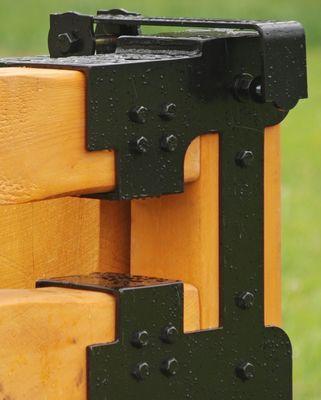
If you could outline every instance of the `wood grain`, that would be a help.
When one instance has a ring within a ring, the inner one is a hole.
[[[79,71],[27,68],[0,68],[0,75],[0,204],[15,204],[61,196],[112,191],[115,185],[115,163],[114,152],[110,151],[87,152],[85,146],[85,76]],[[188,182],[198,177],[199,169],[199,141],[198,138],[190,148],[185,163],[185,177]]]
[[[37,279],[78,274],[88,274],[95,271],[129,272],[130,258],[130,204],[126,202],[102,202],[98,200],[67,197],[60,199],[49,200],[25,204],[5,206],[0,206],[0,288],[33,288]]]
[[[282,326],[282,306],[281,263],[281,171],[280,124],[266,129],[264,143],[264,206],[264,235],[265,239],[264,246],[264,263],[265,267],[264,278],[265,324],[273,326]]]

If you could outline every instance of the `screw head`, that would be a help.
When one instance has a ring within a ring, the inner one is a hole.
[[[162,119],[167,120],[172,120],[176,115],[176,111],[177,107],[175,103],[169,102],[171,103],[167,103],[163,104],[161,111],[159,115]]]
[[[136,348],[141,348],[148,345],[149,340],[149,336],[147,331],[145,330],[141,330],[143,331],[138,331],[133,333],[131,342],[133,346],[138,347]]]
[[[178,331],[176,327],[172,325],[171,325],[164,328],[163,329],[161,333],[161,340],[164,342],[169,344],[174,343],[178,336]]]
[[[58,35],[58,40],[60,51],[65,54],[70,53],[68,52],[72,51],[76,44],[79,40],[74,36],[74,34],[66,32]]]
[[[254,294],[248,291],[241,293],[236,299],[236,303],[239,308],[244,309],[248,309],[252,307],[254,303]]]
[[[236,367],[236,375],[241,379],[245,381],[245,380],[249,380],[254,378],[255,376],[255,370],[254,365],[249,362],[245,362]]]
[[[131,144],[132,150],[137,153],[147,153],[147,152],[149,148],[149,142],[147,138],[143,136],[142,136],[131,142]]]
[[[179,369],[179,364],[176,358],[172,357],[174,358],[170,358],[162,362],[161,369],[164,374],[168,376],[172,376],[176,375]]]
[[[236,157],[235,160],[237,165],[243,168],[249,167],[252,163],[254,158],[254,155],[252,151],[248,150],[244,150],[240,152],[239,152]]]
[[[164,135],[161,140],[161,148],[166,151],[170,152],[174,152],[176,149],[178,145],[178,140],[176,136],[172,134],[167,134],[169,135]]]
[[[141,362],[136,365],[132,373],[132,374],[138,381],[144,380],[150,376],[150,371],[149,364],[146,362]]]
[[[146,122],[148,110],[146,107],[142,106],[136,106],[129,111],[129,115],[130,119],[134,122],[143,124]]]

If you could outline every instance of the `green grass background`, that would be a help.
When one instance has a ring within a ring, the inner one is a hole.
[[[121,7],[151,15],[233,18],[294,19],[300,21],[306,27],[308,45],[309,99],[302,101],[289,115],[285,121],[282,137],[283,158],[283,263],[284,325],[292,340],[294,349],[294,372],[295,400],[321,400],[321,176],[321,22],[321,0],[271,0],[267,1],[251,0],[124,0],[54,0],[48,1],[40,0],[0,0],[0,55],[18,55],[45,53],[49,13],[72,10],[95,13],[96,9],[117,8]]]

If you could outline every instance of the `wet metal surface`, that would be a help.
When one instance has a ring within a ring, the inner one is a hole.
[[[106,292],[114,292],[118,299],[117,328],[117,340],[113,343],[92,345],[87,348],[88,370],[88,399],[93,400],[103,400],[107,399],[120,400],[153,399],[157,400],[210,399],[231,400],[292,400],[291,387],[291,346],[286,335],[279,328],[264,328],[262,321],[262,309],[256,306],[251,310],[241,312],[229,302],[222,304],[222,308],[227,308],[229,319],[225,318],[224,327],[220,329],[183,334],[183,283],[148,278],[96,273],[86,277],[70,277],[39,281],[37,287],[58,286]],[[223,297],[233,297],[234,288],[227,284],[222,288]],[[175,328],[176,333],[172,340],[167,340],[163,333],[171,328]],[[138,335],[143,336],[145,345],[139,346],[132,339]]]
[[[306,67],[304,30],[295,22],[198,20],[188,19],[144,18],[139,15],[115,10],[102,12],[95,17],[70,13],[53,15],[49,40],[50,47],[61,46],[61,34],[63,38],[62,58],[41,57],[0,60],[1,66],[18,65],[37,67],[72,69],[83,71],[87,77],[87,150],[92,151],[112,149],[117,151],[117,189],[112,194],[98,194],[99,198],[120,199],[142,198],[182,192],[184,188],[183,164],[186,151],[193,138],[203,133],[216,132],[233,135],[233,130],[241,126],[260,131],[267,125],[280,121],[299,99],[306,97]],[[136,28],[139,24],[197,27],[198,31],[183,33],[164,34],[157,36],[141,36]],[[94,41],[93,22],[99,22],[100,39],[104,31],[108,40],[112,40],[113,53],[97,54],[89,42]],[[235,82],[240,75],[250,76],[249,91],[246,101],[242,101],[244,94],[236,95]],[[131,119],[131,110],[140,107],[148,110],[143,123]],[[166,119],[161,116],[162,108],[165,103],[176,105],[175,117]],[[175,151],[168,151],[163,145],[163,137],[172,135],[176,138]],[[143,152],[136,152],[135,145],[142,137],[148,145]],[[66,53],[66,37],[72,38],[70,51]],[[122,37],[121,32],[133,33]],[[110,31],[115,35],[110,38]]]
[[[91,18],[114,31],[124,24],[126,28],[142,24],[203,27],[207,30],[198,34],[146,37],[136,35],[118,38],[115,53],[50,59],[1,60],[2,65],[25,65],[77,69],[87,73],[88,123],[87,150],[117,149],[117,191],[104,197],[120,199],[139,198],[183,191],[183,168],[185,152],[192,139],[202,133],[219,132],[220,142],[220,325],[220,329],[183,334],[183,283],[101,274],[95,274],[88,277],[71,277],[42,281],[37,286],[59,286],[115,293],[118,299],[117,340],[111,344],[94,344],[88,348],[88,395],[90,400],[154,399],[159,400],[203,399],[232,400],[292,400],[292,367],[291,344],[282,329],[264,326],[264,259],[263,255],[264,131],[266,127],[281,122],[299,99],[306,96],[305,43],[303,28],[296,22],[223,21],[147,18],[113,11]],[[238,28],[242,31],[225,31],[220,35],[208,34],[207,28]],[[58,15],[54,32],[60,32]],[[73,23],[79,23],[77,15],[72,14]]]

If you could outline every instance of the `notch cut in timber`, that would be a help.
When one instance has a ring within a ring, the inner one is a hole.
[[[82,72],[65,70],[12,67],[0,69],[0,106],[2,111],[0,121],[0,204],[16,204],[69,195],[82,195],[112,191],[115,187],[115,159],[113,151],[103,151],[87,152],[85,142],[85,76]],[[199,177],[199,137],[191,144],[186,154],[184,170],[185,182],[193,181]]]

